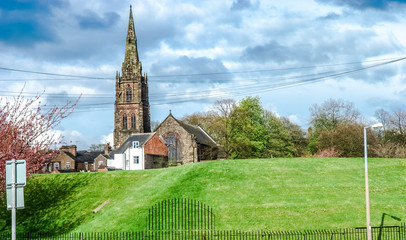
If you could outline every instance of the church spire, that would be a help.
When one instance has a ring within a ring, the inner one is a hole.
[[[124,61],[126,66],[131,65],[133,66],[131,67],[136,67],[139,61],[137,47],[137,41],[135,31],[133,16],[132,11],[132,7],[130,4],[130,12],[129,19],[127,36],[126,40],[126,44],[125,57]]]

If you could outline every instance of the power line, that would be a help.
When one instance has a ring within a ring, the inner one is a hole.
[[[47,75],[54,76],[69,77],[76,78],[93,79],[110,79],[112,78],[94,77],[85,76],[75,75],[71,75],[54,73],[44,72],[34,71],[19,69],[3,67],[0,67],[0,70],[12,71],[17,72],[30,73],[34,74]]]
[[[308,66],[293,67],[287,68],[272,69],[252,70],[243,71],[223,72],[199,73],[181,74],[153,75],[147,76],[152,79],[155,78],[185,77],[208,76],[227,75],[249,73],[262,73],[266,72],[287,71],[306,69],[325,67],[343,66],[348,65],[360,64],[376,62],[388,61],[392,61],[400,59],[404,59],[404,57],[400,58],[393,58],[379,59],[364,61],[360,61],[344,63],[329,64]],[[36,71],[20,69],[4,67],[0,67],[0,70],[28,73],[43,75],[55,76],[64,77],[69,77],[70,79],[57,79],[53,78],[45,79],[34,79],[30,78],[26,79],[0,79],[0,81],[54,81],[77,80],[115,80],[111,77],[98,77],[92,76],[74,75],[53,73]],[[73,78],[80,78],[78,79],[72,79]]]
[[[322,81],[326,79],[336,78],[354,73],[381,66],[386,65],[405,60],[405,57],[357,68],[349,69],[345,69],[345,71],[333,71],[315,74],[293,76],[289,78],[279,78],[279,81],[275,82],[260,82],[262,83],[255,82],[241,86],[236,86],[224,88],[221,88],[182,93],[178,92],[171,93],[159,93],[151,94],[150,105],[161,105],[168,104],[189,102],[222,98],[226,97],[260,93],[268,91],[272,91],[284,88],[297,86]],[[112,108],[102,107],[103,106],[112,105],[114,101],[106,103],[82,104],[77,105],[78,109],[98,110],[102,109],[109,110]],[[105,94],[83,94],[81,98],[93,99],[104,98],[114,99],[114,95],[108,96]],[[68,94],[73,96],[66,96],[67,93],[57,93],[53,94],[43,94],[53,98],[74,98],[79,96],[79,94]],[[15,92],[1,91],[0,92],[20,94],[39,94],[37,93]]]

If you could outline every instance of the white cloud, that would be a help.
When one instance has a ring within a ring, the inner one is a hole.
[[[209,76],[193,82],[191,77],[177,77],[164,82],[156,82],[150,77],[150,96],[168,100],[165,105],[151,105],[152,120],[163,120],[171,108],[178,117],[206,109],[212,102],[211,97],[233,98],[237,100],[248,95],[260,96],[265,108],[276,112],[303,126],[307,124],[309,107],[330,98],[341,98],[352,102],[366,115],[371,115],[379,105],[390,110],[399,107],[406,97],[404,79],[404,62],[366,71],[361,73],[294,87],[275,90],[269,86],[280,80],[293,81],[292,76],[308,75],[325,71],[338,72],[349,68],[339,64],[352,62],[367,65],[366,61],[406,55],[406,18],[401,11],[390,8],[377,11],[355,11],[347,6],[329,5],[310,0],[262,1],[183,1],[175,0],[157,1],[151,0],[145,1],[138,0],[132,2],[140,57],[144,71],[150,76],[162,74],[186,74],[216,72],[247,72],[210,78],[227,82],[209,81]],[[0,40],[0,67],[73,75],[81,75],[111,78],[107,80],[26,81],[24,92],[60,93],[69,96],[80,93],[89,94],[101,94],[107,98],[82,98],[80,103],[87,107],[77,108],[77,112],[61,123],[68,142],[77,143],[83,148],[101,141],[110,141],[113,127],[114,80],[116,71],[120,71],[124,57],[125,41],[130,2],[122,1],[71,0],[62,8],[52,7],[52,30],[56,32],[52,41],[41,42],[28,46],[16,46],[9,42]],[[6,96],[13,92],[21,90],[24,85],[23,81],[1,81],[15,79],[56,78],[52,76],[5,71],[0,71],[0,84],[2,88],[1,96]],[[208,92],[205,101],[169,103],[169,94],[193,98],[197,91]],[[100,28],[83,28],[79,23],[85,19],[103,23]],[[108,13],[119,16],[110,26],[104,20]],[[59,104],[67,99],[57,98],[48,98],[50,104]],[[101,103],[111,103],[102,110],[95,107]],[[273,70],[268,72],[249,72],[254,70]],[[303,68],[315,65],[320,67],[309,69]],[[253,90],[253,85],[262,86]],[[334,65],[327,68],[321,65]],[[244,58],[245,54],[251,58]]]

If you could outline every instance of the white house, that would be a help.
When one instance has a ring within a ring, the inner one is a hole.
[[[128,138],[114,153],[114,160],[110,160],[107,162],[108,168],[118,169],[125,170],[139,170],[163,167],[167,166],[167,160],[168,154],[167,147],[164,142],[164,140],[155,133],[141,133],[139,134],[135,134]]]

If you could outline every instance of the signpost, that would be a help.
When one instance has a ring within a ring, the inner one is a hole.
[[[13,159],[6,162],[6,182],[7,204],[7,209],[12,211],[12,240],[16,240],[16,209],[24,209],[24,197],[23,188],[26,184],[26,164],[25,160],[17,160]]]

